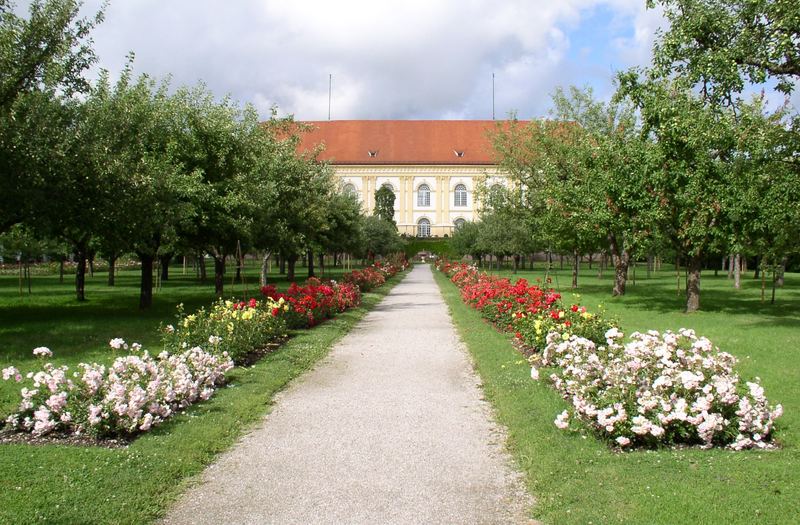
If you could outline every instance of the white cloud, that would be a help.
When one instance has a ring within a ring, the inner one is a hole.
[[[281,114],[293,113],[299,119],[327,119],[328,110],[328,74],[333,74],[332,118],[491,118],[491,73],[497,72],[496,113],[499,118],[516,109],[522,119],[545,114],[551,90],[558,84],[586,84],[586,69],[592,69],[591,82],[610,87],[613,68],[641,64],[648,60],[653,31],[661,17],[645,10],[643,0],[437,0],[410,0],[395,3],[383,0],[293,1],[274,0],[225,2],[210,0],[115,0],[109,6],[105,22],[93,34],[102,67],[118,74],[130,49],[136,53],[135,71],[159,76],[172,75],[174,84],[193,84],[202,79],[219,95],[229,93],[238,100],[253,103],[266,118],[272,105],[278,105]],[[602,34],[583,50],[590,61],[589,48],[607,48],[613,55],[610,64],[586,64],[570,59],[574,31]],[[597,7],[612,11],[618,27],[611,39],[608,28],[584,28],[580,22]],[[96,9],[101,0],[86,1],[85,10]]]

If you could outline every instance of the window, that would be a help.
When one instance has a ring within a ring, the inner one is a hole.
[[[356,187],[351,183],[349,183],[344,185],[343,189],[343,193],[346,195],[352,196],[356,196],[357,192]]]
[[[459,218],[454,221],[454,223],[455,229],[458,230],[463,227],[466,223],[466,220],[462,218]]]
[[[417,196],[417,205],[421,207],[426,206],[424,207],[430,206],[431,201],[430,196],[430,190],[429,185],[423,184],[418,187]]]
[[[429,219],[423,218],[418,221],[418,225],[417,236],[420,237],[430,237],[431,233],[431,225]]]
[[[455,193],[455,197],[454,206],[467,206],[467,191],[466,186],[462,184],[457,184],[454,191]]]

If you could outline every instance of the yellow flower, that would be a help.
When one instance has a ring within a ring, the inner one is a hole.
[[[560,310],[558,316],[560,320],[562,318],[565,317],[565,312]]]
[[[569,340],[570,336],[570,334],[566,332],[562,334],[562,340],[566,341]]]
[[[542,323],[541,319],[537,319],[534,323],[534,327],[538,330],[537,331],[541,328],[542,324]]]
[[[231,308],[233,306],[233,302],[229,300],[226,300],[225,303],[224,303],[227,308]]]
[[[285,309],[283,310],[287,312],[289,311],[289,307],[288,305],[284,305],[283,309]]]

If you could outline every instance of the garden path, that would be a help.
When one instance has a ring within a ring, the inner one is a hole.
[[[277,400],[273,411],[261,425],[204,472],[199,484],[184,494],[165,519],[167,524],[217,523],[529,523],[527,511],[533,503],[503,446],[505,437],[484,400],[467,353],[460,343],[429,266],[419,265],[345,337],[317,367],[293,383]]]

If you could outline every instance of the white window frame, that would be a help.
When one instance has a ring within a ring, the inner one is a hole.
[[[417,237],[424,238],[431,237],[431,223],[429,219],[425,218],[420,218],[417,223]]]
[[[430,207],[431,203],[431,192],[430,187],[426,184],[421,184],[417,190],[417,207]]]

